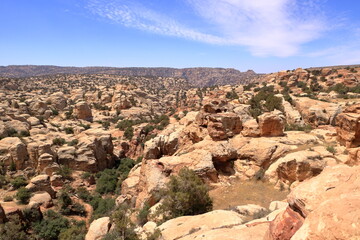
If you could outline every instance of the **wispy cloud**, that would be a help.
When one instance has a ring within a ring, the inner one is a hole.
[[[318,0],[231,0],[185,0],[197,16],[204,20],[204,24],[210,24],[216,28],[217,35],[208,33],[183,25],[180,20],[177,21],[166,15],[145,7],[136,1],[118,0],[112,0],[108,1],[100,0],[90,0],[88,8],[94,13],[102,17],[125,26],[164,35],[179,37],[213,44],[246,46],[254,56],[274,56],[285,57],[298,54],[301,46],[320,37],[326,29],[326,24],[319,7]]]

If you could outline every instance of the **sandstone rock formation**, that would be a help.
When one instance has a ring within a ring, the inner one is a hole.
[[[109,217],[103,217],[93,221],[90,226],[88,231],[85,237],[85,240],[99,240],[103,238],[109,231],[111,226],[110,219]]]
[[[276,111],[275,112],[269,113],[265,113],[259,116],[259,124],[260,136],[280,136],[284,135],[285,118],[280,112]]]

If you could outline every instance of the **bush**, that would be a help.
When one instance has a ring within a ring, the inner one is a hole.
[[[85,124],[87,125],[83,124],[78,125],[82,127],[86,130],[87,130],[91,128],[90,124]]]
[[[104,199],[100,196],[93,196],[95,197],[91,200],[90,204],[93,208],[93,212],[92,219],[94,220],[110,214],[110,212],[114,209],[115,205],[115,200],[111,198],[104,198]]]
[[[14,161],[13,160],[10,164],[9,169],[9,171],[16,171],[16,165]]]
[[[182,216],[188,215],[192,215],[201,214],[212,210],[212,201],[208,193],[208,188],[197,175],[196,175],[194,171],[185,168],[180,171],[178,176],[171,176],[169,181],[164,189],[161,194],[164,198],[163,205],[162,203],[161,210],[165,214],[165,219],[169,219]]]
[[[105,170],[101,172],[99,177],[96,181],[96,191],[101,194],[111,193],[115,192],[118,180],[118,175],[115,169],[105,169]]]
[[[85,236],[87,232],[86,225],[84,221],[79,221],[81,222],[74,222],[71,227],[60,233],[58,239],[61,240],[81,240],[85,239]]]
[[[60,114],[59,113],[58,110],[54,109],[52,109],[52,115],[56,116]]]
[[[53,145],[56,145],[61,146],[65,144],[66,143],[65,139],[61,138],[56,138],[54,139],[53,140]]]
[[[29,239],[28,236],[24,230],[21,220],[17,217],[13,216],[9,221],[4,224],[0,224],[0,239],[3,240],[27,240]]]
[[[84,187],[79,187],[77,190],[77,194],[79,198],[86,202],[90,202],[93,198],[89,191]]]
[[[57,213],[52,210],[48,210],[45,215],[45,218],[40,222],[35,223],[34,226],[34,230],[37,235],[40,239],[49,240],[57,240],[59,235],[62,231],[66,231],[69,227],[69,221],[64,217]]]
[[[76,139],[74,139],[66,144],[69,146],[76,146],[77,145],[79,141]]]
[[[30,191],[24,187],[20,187],[22,188],[19,188],[15,196],[16,199],[22,204],[27,204],[32,195]]]
[[[68,134],[74,134],[74,131],[72,127],[67,127],[65,128],[64,129],[65,133]]]
[[[238,95],[234,90],[233,88],[231,92],[227,92],[226,97],[226,98],[231,99],[237,99],[240,97]]]
[[[133,131],[135,130],[131,127],[129,127],[125,130],[124,135],[124,137],[129,140],[131,140],[134,135]]]
[[[115,239],[133,240],[137,240],[139,239],[135,231],[135,225],[133,224],[128,216],[127,209],[129,208],[126,206],[120,206],[118,210],[116,210],[112,216],[113,221],[115,226],[114,232],[112,234],[120,236],[122,236],[122,238],[117,238]]]
[[[17,176],[16,178],[11,181],[11,185],[16,189],[18,189],[19,188],[27,185],[27,180],[22,176]]]
[[[13,201],[13,197],[9,195],[8,195],[4,197],[4,202],[9,202]]]
[[[335,150],[334,146],[327,146],[326,150],[331,153],[334,154],[336,153],[336,148]]]
[[[61,176],[65,179],[70,180],[72,180],[72,169],[67,166],[63,165],[60,165],[59,168],[60,169],[56,171],[56,174]]]
[[[140,224],[143,225],[148,221],[148,218],[150,206],[148,203],[145,203],[141,210],[139,212],[137,218]]]
[[[108,121],[104,121],[106,122],[102,122],[102,127],[106,130],[108,130],[110,126],[110,122]]]
[[[339,94],[345,94],[349,92],[349,88],[347,87],[342,83],[337,83],[337,84],[329,88],[328,87],[328,92],[333,91],[337,92]]]
[[[313,129],[311,125],[305,124],[307,125],[291,124],[286,124],[285,129],[285,131],[303,131],[307,133],[308,133]]]

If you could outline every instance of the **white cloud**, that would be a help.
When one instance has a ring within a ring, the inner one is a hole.
[[[302,45],[307,43],[320,37],[322,33],[326,30],[324,21],[321,16],[316,0],[207,0],[185,0],[198,16],[202,18],[206,24],[211,24],[217,30],[218,35],[202,32],[183,25],[179,22],[165,15],[146,8],[142,5],[133,1],[121,0],[103,1],[105,0],[90,0],[89,8],[93,13],[125,26],[160,34],[179,37],[214,44],[247,46],[253,55],[262,56],[277,56],[284,57],[298,54]]]

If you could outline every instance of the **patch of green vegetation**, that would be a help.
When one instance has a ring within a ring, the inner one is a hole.
[[[164,214],[165,219],[170,219],[182,216],[191,215],[195,215],[205,213],[212,210],[212,201],[210,197],[208,192],[208,188],[203,182],[196,174],[195,172],[186,168],[180,169],[179,176],[171,176],[169,182],[167,183],[166,188],[161,191],[161,195],[163,199],[162,207],[161,205],[160,210],[163,215]]]
[[[303,131],[307,133],[308,133],[313,129],[311,125],[307,124],[306,125],[292,124],[286,124],[285,129],[285,131]]]
[[[16,199],[22,204],[27,204],[32,195],[32,193],[27,188],[23,187],[19,188],[15,196]]]
[[[61,146],[65,144],[66,142],[64,138],[56,138],[52,140],[53,144],[54,145]]]

